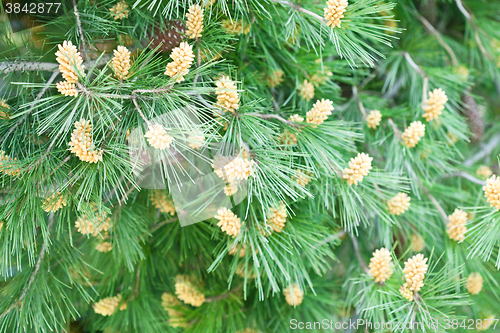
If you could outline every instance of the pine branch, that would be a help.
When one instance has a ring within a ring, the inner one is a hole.
[[[404,56],[407,61],[410,65],[411,67],[415,69],[415,71],[421,75],[424,81],[423,82],[423,98],[422,100],[424,105],[427,101],[427,94],[429,78],[423,69],[415,63],[408,52],[403,52]]]
[[[500,134],[495,134],[490,140],[487,144],[483,145],[482,146],[481,150],[474,155],[463,162],[463,166],[469,167],[473,165],[477,162],[485,158],[491,154],[495,148],[497,148],[500,144]]]
[[[366,263],[363,259],[360,252],[359,244],[356,237],[350,232],[348,233],[351,239],[353,246],[354,250],[359,261],[363,271],[367,274],[369,274],[369,269]]]
[[[54,72],[47,82],[46,82],[44,87],[39,93],[36,97],[32,104],[31,104],[29,109],[24,116],[20,119],[18,121],[15,125],[10,128],[8,132],[4,135],[0,141],[0,145],[3,144],[4,140],[19,126],[24,122],[29,115],[34,109],[34,107],[38,100],[40,100],[48,89],[59,73],[58,69],[54,71]]]
[[[443,178],[460,177],[468,180],[476,184],[484,186],[485,184],[486,186],[486,182],[479,179],[465,172],[461,171],[460,172],[450,173],[452,174],[447,174],[442,177]]]
[[[367,118],[367,114],[366,110],[363,105],[358,93],[358,89],[356,86],[352,86],[352,90],[353,98],[356,100],[358,107],[360,110],[362,114],[365,119]]]
[[[282,0],[269,0],[272,1],[272,2],[282,4],[282,5],[290,7],[295,10],[299,12],[301,12],[314,18],[321,22],[324,22],[323,17],[300,6],[290,1]]]
[[[241,284],[237,286],[222,294],[214,296],[208,297],[205,300],[206,303],[214,302],[219,301],[223,299],[225,299],[229,297],[233,294],[242,289],[243,283],[241,283]]]
[[[475,23],[472,16],[465,8],[461,0],[455,0],[459,9],[471,25],[474,31],[474,34],[476,42],[482,53],[487,59],[492,60],[492,59],[491,55],[487,52],[480,38],[477,25]]]
[[[269,114],[251,113],[246,114],[249,115],[257,117],[265,120],[274,119],[278,120],[292,127],[299,127],[304,126],[303,124],[299,124],[293,121],[287,120],[280,116],[276,114]]]
[[[34,281],[36,276],[40,269],[41,263],[43,259],[46,252],[48,242],[44,242],[37,261],[35,268],[30,277],[29,281],[27,285],[23,290],[19,298],[11,304],[9,308],[0,315],[0,319],[5,317],[18,303],[23,300]],[[54,213],[49,213],[49,223],[47,226],[47,234],[49,233],[52,226],[54,222]]]
[[[437,200],[424,188],[422,188],[422,189],[424,193],[431,201],[438,211],[442,217],[446,227],[448,223],[448,217],[444,210]]]
[[[451,61],[454,66],[458,66],[460,64],[459,63],[456,56],[451,48],[444,40],[441,35],[432,25],[429,21],[417,12],[415,12],[416,17],[423,23],[425,29],[430,33],[434,35],[440,44],[448,53],[450,57]]]
[[[77,6],[76,0],[73,0],[74,13],[76,18],[77,23],[80,36],[82,44],[82,47],[84,51],[85,56],[85,60],[87,60],[89,59],[89,55],[86,46],[86,41],[85,43],[84,35],[80,18],[80,15],[78,11]]]

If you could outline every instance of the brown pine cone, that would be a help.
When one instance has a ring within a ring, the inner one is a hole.
[[[166,28],[162,29],[158,27],[155,28],[154,33],[151,40],[150,48],[154,49],[161,44],[159,51],[163,53],[171,53],[172,49],[179,46],[181,42],[187,39],[187,37],[185,34],[186,29],[183,22],[179,20],[173,20],[168,22]]]

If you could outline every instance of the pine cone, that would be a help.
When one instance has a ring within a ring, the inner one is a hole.
[[[471,94],[469,90],[465,90],[462,96],[463,108],[463,114],[467,117],[470,130],[473,134],[472,138],[471,138],[473,142],[479,142],[482,138],[484,134],[485,130],[485,124],[480,112],[479,111],[478,106],[475,100]]]
[[[186,29],[183,23],[179,20],[173,20],[168,22],[166,28],[160,29],[159,27],[155,28],[151,41],[150,48],[154,49],[161,44],[159,51],[163,53],[170,53],[174,48],[179,46],[181,42],[185,41],[187,38],[186,34]]]

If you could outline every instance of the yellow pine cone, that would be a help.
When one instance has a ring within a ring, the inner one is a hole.
[[[280,142],[286,145],[296,145],[298,141],[297,138],[297,136],[286,129],[285,129],[283,133],[281,134],[279,138]]]
[[[118,79],[122,80],[127,78],[129,74],[130,66],[131,68],[130,57],[131,53],[126,47],[122,46],[118,46],[116,51],[114,49],[114,55],[112,61],[113,67],[115,71],[115,75],[116,75]]]
[[[239,95],[237,89],[236,83],[227,76],[222,76],[220,80],[216,81],[216,85],[217,105],[219,107],[224,111],[229,111],[234,114],[237,109],[239,109]]]
[[[110,316],[115,313],[119,306],[119,310],[122,311],[126,309],[128,304],[124,303],[121,306],[120,303],[122,301],[122,297],[121,294],[117,294],[116,296],[112,297],[108,297],[101,300],[93,305],[93,310],[94,308],[95,313],[99,314],[103,316]]]
[[[495,175],[491,176],[488,180],[487,178],[486,184],[487,185],[483,186],[483,190],[485,193],[485,197],[487,198],[487,202],[490,203],[491,207],[498,209],[500,209],[500,178]]]
[[[483,178],[488,178],[493,175],[493,172],[490,167],[489,167],[485,165],[481,165],[476,171],[476,175],[477,175]]]
[[[236,237],[240,233],[242,224],[241,220],[230,210],[224,207],[218,208],[217,214],[213,217],[219,220],[217,226],[221,227],[222,231],[227,233],[229,236]]]
[[[238,190],[238,186],[236,182],[232,182],[230,183],[225,185],[224,190],[225,195],[227,196],[231,196],[235,194]]]
[[[234,182],[237,180],[245,180],[249,178],[253,174],[254,168],[254,161],[244,158],[238,156],[230,162],[224,166],[224,174],[229,182],[230,183]]]
[[[3,150],[0,150],[0,172],[3,172],[8,175],[12,176],[16,176],[20,174],[20,168],[14,169],[14,166],[8,161],[17,161],[16,157],[13,159],[8,156]]]
[[[186,24],[187,26],[186,34],[192,39],[202,37],[201,33],[203,29],[203,9],[199,5],[195,4],[195,5],[190,6],[189,11],[186,15],[187,19],[188,19]]]
[[[54,54],[58,57],[56,59],[59,64],[59,69],[64,79],[69,83],[74,83],[78,82],[78,72],[82,75],[84,75],[84,71],[83,60],[76,48],[71,41],[64,41],[62,45],[58,43],[58,51]]]
[[[187,304],[197,307],[201,306],[205,301],[205,295],[198,291],[186,276],[178,275],[176,278],[175,289],[175,293],[180,300]]]
[[[310,179],[311,174],[310,172],[299,169],[297,169],[295,175],[291,177],[293,178],[291,179],[295,180],[300,186],[304,187],[311,181],[311,177]]]
[[[154,206],[158,209],[163,213],[173,215],[171,216],[175,215],[176,210],[173,202],[167,195],[166,191],[164,190],[154,190],[150,192],[150,199]]]
[[[243,243],[239,244],[235,244],[231,247],[230,248],[228,252],[229,254],[234,256],[237,255],[241,258],[245,256],[248,248],[247,244]]]
[[[368,175],[370,170],[372,169],[371,163],[373,159],[372,157],[365,153],[359,153],[355,158],[351,158],[349,162],[349,168],[345,168],[343,171],[343,178],[346,179],[349,185],[356,185],[363,180],[363,177]]]
[[[423,280],[424,280],[428,267],[426,263],[428,259],[424,258],[423,254],[417,254],[405,262],[405,266],[403,270],[405,274],[405,278],[407,283],[410,290],[417,292],[424,286]]]
[[[266,76],[266,81],[269,87],[273,88],[277,86],[283,82],[283,80],[284,72],[281,70],[275,70],[277,71],[273,71],[270,75]]]
[[[109,9],[114,19],[114,20],[118,20],[123,19],[128,17],[130,10],[127,8],[129,7],[127,3],[123,0],[122,0]]]
[[[380,111],[376,110],[372,110],[367,116],[366,119],[368,128],[375,129],[379,126],[382,119],[382,115]]]
[[[304,118],[297,114],[293,114],[295,115],[291,115],[289,118],[290,121],[299,122],[299,123],[304,121]]]
[[[95,245],[95,249],[100,252],[105,253],[110,251],[113,249],[113,245],[111,242],[103,241],[105,242],[100,242]]]
[[[185,316],[183,312],[178,309],[183,305],[175,296],[167,292],[162,295],[162,301],[161,305],[168,314],[169,318],[168,322],[170,326],[175,327],[186,327],[188,324],[186,320],[185,321]]]
[[[406,128],[402,135],[402,139],[408,148],[412,148],[416,146],[424,135],[425,135],[425,126],[422,122],[418,121],[413,121],[408,128]]]
[[[71,139],[69,143],[71,153],[73,153],[81,160],[90,163],[96,163],[102,160],[103,151],[99,149],[96,149],[93,142],[92,130],[92,126],[90,122],[85,120],[86,119],[82,119],[78,122],[75,122],[75,129],[72,134]]]
[[[389,213],[392,215],[399,215],[403,214],[409,209],[410,205],[411,198],[405,193],[400,192],[395,196],[389,200],[387,201],[388,209]]]
[[[425,247],[425,242],[422,236],[417,234],[413,234],[412,237],[412,251],[417,252],[422,252]]]
[[[228,32],[228,33],[237,34],[243,34],[245,35],[249,33],[251,29],[251,27],[249,24],[245,23],[241,20],[231,20],[230,19],[222,21],[222,28]]]
[[[322,124],[328,117],[334,109],[332,101],[326,99],[323,99],[316,101],[311,110],[307,112],[306,117],[307,117],[306,121],[311,124],[318,125]]]
[[[66,81],[61,81],[56,83],[56,87],[59,93],[60,92],[62,95],[67,96],[72,96],[77,97],[78,93],[76,86],[74,83],[69,83]]]
[[[79,232],[84,235],[88,235],[97,236],[101,233],[108,231],[111,226],[111,218],[107,217],[106,212],[97,213],[97,205],[91,202],[90,206],[95,215],[90,215],[83,214],[76,219],[75,226]]]
[[[160,150],[164,150],[169,148],[172,141],[175,139],[165,131],[164,127],[159,124],[148,125],[148,130],[145,135],[150,145],[155,148]]]
[[[287,216],[287,212],[286,207],[284,203],[280,202],[278,206],[276,207],[270,207],[269,210],[267,222],[273,230],[273,231],[281,233],[285,225]]]
[[[285,296],[286,301],[290,306],[294,306],[295,307],[301,304],[303,300],[303,293],[299,286],[298,285],[294,283],[294,284],[290,285],[286,288],[285,288],[283,292]]]
[[[427,122],[438,119],[438,117],[442,114],[442,110],[444,110],[444,107],[448,99],[445,92],[440,88],[428,93],[429,95],[429,99],[423,103],[422,108],[424,111],[423,117],[425,118]]]
[[[200,132],[195,132],[197,133],[188,136],[188,138],[191,142],[188,143],[188,146],[193,149],[198,149],[202,148],[205,142],[205,136]]]
[[[310,101],[314,96],[314,85],[307,80],[306,78],[303,83],[299,88],[299,96],[307,101]]]
[[[467,231],[466,224],[468,217],[467,213],[460,209],[455,209],[454,213],[448,216],[449,221],[447,225],[447,232],[450,238],[451,239],[457,241],[461,241],[465,238],[465,234]]]
[[[348,0],[328,0],[326,4],[328,6],[324,8],[324,18],[327,25],[333,28],[336,27],[341,27],[341,19],[344,18],[344,14],[348,5]]]
[[[404,283],[400,288],[400,291],[401,295],[409,301],[413,301],[413,296],[414,294],[410,289],[408,285],[408,283]]]
[[[166,68],[165,75],[168,75],[170,77],[177,77],[176,83],[184,81],[184,75],[187,75],[190,67],[194,59],[194,54],[191,46],[186,42],[181,42],[179,46],[173,49],[170,55],[170,57],[173,61],[168,64]]]
[[[466,288],[469,294],[476,295],[482,290],[483,284],[483,280],[482,276],[478,273],[474,272],[469,275],[469,276],[466,282]]]
[[[64,206],[66,206],[66,201],[65,197],[58,192],[56,192],[51,196],[45,199],[43,203],[42,204],[42,209],[46,212],[55,212]]]
[[[0,119],[5,120],[11,119],[8,113],[2,110],[10,110],[10,106],[7,104],[5,100],[0,100]]]
[[[384,283],[385,281],[389,279],[393,272],[392,265],[392,259],[389,251],[385,248],[381,248],[376,250],[373,254],[372,258],[370,259],[369,270],[369,274],[373,276],[376,282],[380,282]]]
[[[6,102],[6,100],[2,100],[4,99],[0,100],[0,108],[9,110],[10,108],[10,107]]]

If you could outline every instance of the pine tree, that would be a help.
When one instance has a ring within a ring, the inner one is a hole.
[[[394,332],[496,332],[500,326],[500,170],[500,5],[497,0],[402,0],[394,3],[384,0],[112,0],[108,1],[74,0],[34,15],[4,0],[0,14],[0,333],[23,332],[194,332],[281,332],[310,327],[312,332],[337,332],[349,321],[369,323],[349,332],[388,332],[378,324],[385,323]]]

